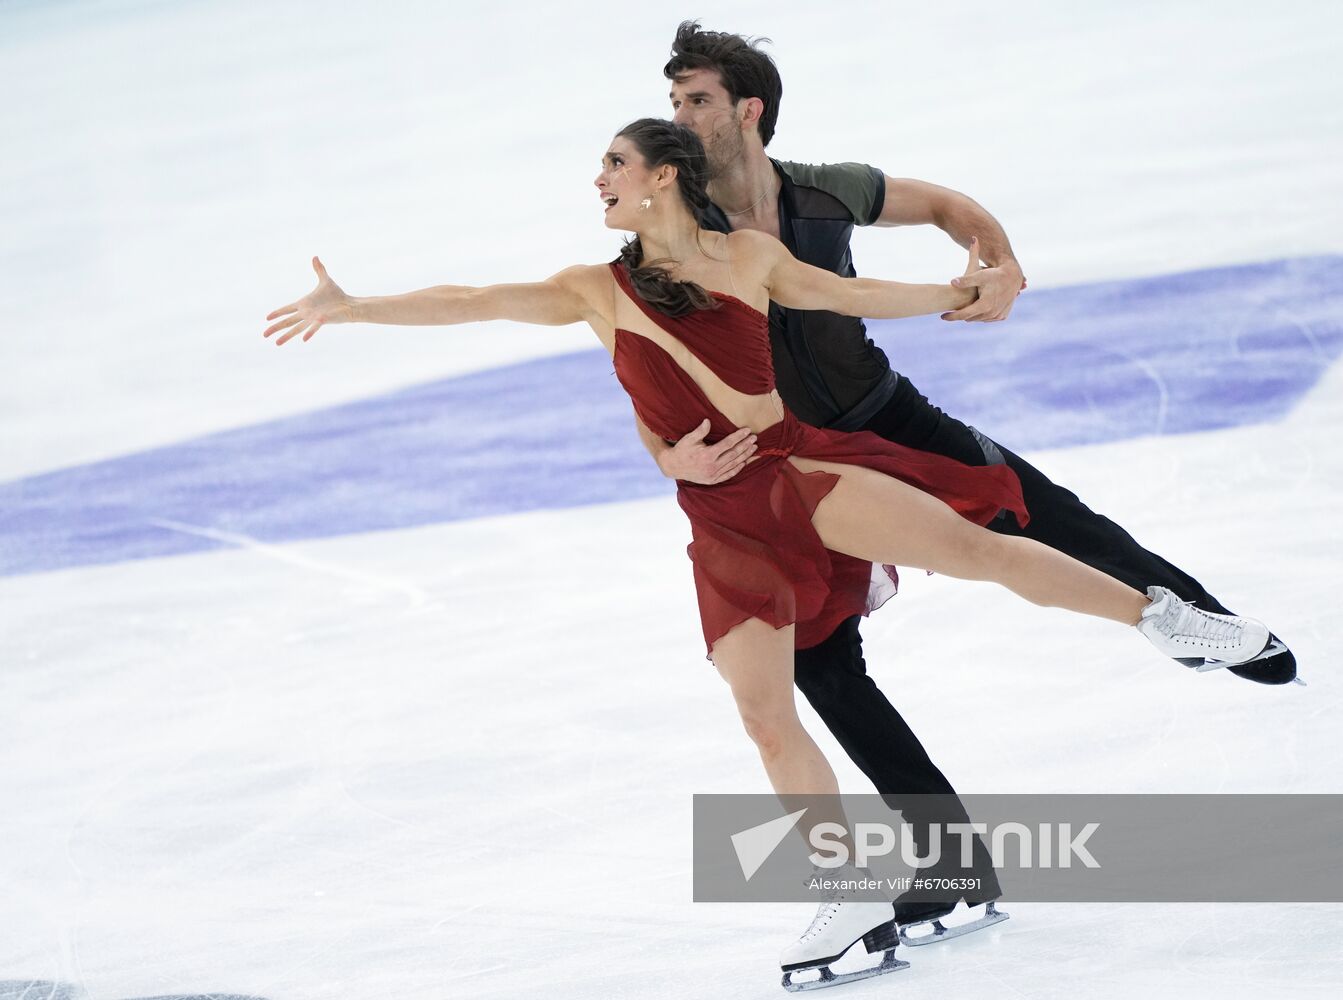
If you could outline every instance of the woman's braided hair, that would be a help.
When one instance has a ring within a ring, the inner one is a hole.
[[[708,160],[703,144],[696,134],[687,127],[662,119],[644,118],[630,123],[616,135],[631,140],[651,170],[667,164],[677,167],[676,188],[697,223],[703,228],[711,204],[706,188],[708,176]],[[663,267],[671,261],[664,259],[644,262],[640,240],[636,235],[622,246],[620,262],[627,270],[633,286],[639,297],[661,313],[672,316],[681,316],[696,310],[717,309],[721,303],[697,283],[674,279]]]

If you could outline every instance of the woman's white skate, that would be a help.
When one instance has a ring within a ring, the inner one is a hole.
[[[908,968],[909,963],[896,958],[894,953],[899,941],[891,903],[886,901],[866,902],[842,900],[822,903],[809,929],[782,953],[780,961],[783,971],[782,986],[790,992],[820,989]],[[882,952],[883,956],[879,964],[870,968],[837,974],[830,969],[860,939],[869,953]],[[794,982],[793,975],[816,970],[818,978]]]
[[[1208,612],[1180,599],[1167,588],[1148,587],[1147,595],[1153,603],[1144,609],[1136,628],[1165,655],[1181,661],[1203,660],[1195,669],[1203,671],[1249,662],[1262,656],[1270,645],[1271,634],[1264,624],[1254,619]]]

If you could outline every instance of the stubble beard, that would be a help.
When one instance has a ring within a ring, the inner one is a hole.
[[[744,142],[740,128],[732,119],[712,130],[705,144],[708,163],[708,179],[710,183],[729,170],[732,165],[742,159],[744,152]]]

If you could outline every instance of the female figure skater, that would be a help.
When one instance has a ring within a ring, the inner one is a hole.
[[[1257,621],[1194,610],[1158,587],[1145,594],[1038,542],[981,528],[1003,508],[1027,518],[1016,475],[1005,465],[974,467],[896,445],[867,432],[847,433],[801,425],[783,405],[774,388],[766,310],[771,298],[788,308],[825,310],[872,318],[892,318],[957,310],[973,300],[973,289],[846,278],[798,262],[772,237],[749,229],[725,234],[702,230],[696,220],[707,205],[705,149],[691,130],[659,119],[640,119],[615,135],[596,180],[607,227],[636,233],[612,264],[570,267],[542,282],[474,287],[444,285],[388,297],[352,298],[338,287],[315,257],[318,285],[312,293],[271,313],[265,337],[308,340],[326,323],[444,325],[498,319],[547,325],[587,322],[613,357],[616,372],[646,427],[674,442],[707,418],[711,442],[750,427],[758,450],[737,475],[711,487],[678,482],[678,500],[693,524],[690,554],[709,657],[725,680],[777,794],[838,795],[835,773],[796,715],[791,674],[794,650],[824,639],[842,619],[868,611],[890,593],[873,583],[872,564],[913,566],[953,577],[997,582],[1037,605],[1055,606],[1137,627],[1166,655],[1210,657],[1229,664],[1251,659],[1266,646],[1270,633]],[[894,943],[891,904],[850,902],[825,905],[810,930],[783,954],[785,972],[828,964],[863,937],[870,952]],[[968,273],[978,269],[977,245],[971,245]]]

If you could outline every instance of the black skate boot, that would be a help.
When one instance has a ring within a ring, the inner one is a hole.
[[[892,904],[901,942],[912,947],[953,939],[993,925],[1009,918],[1009,914],[996,910],[996,900],[1001,897],[1001,889],[988,857],[980,850],[976,850],[975,866],[963,869],[957,865],[940,864],[922,872],[921,877],[937,882],[953,879],[972,879],[978,888],[968,890],[946,889],[911,889],[896,899]],[[944,922],[963,900],[971,919],[960,919],[954,923]],[[984,907],[978,914],[973,913],[977,907]]]
[[[893,904],[901,943],[911,947],[937,943],[966,935],[1009,919],[1010,914],[996,909],[997,896],[987,898],[963,897],[972,919],[949,924],[943,921],[956,910],[956,902],[917,900],[897,901]],[[984,909],[977,915],[973,915],[974,909],[980,906]]]
[[[1305,681],[1298,678],[1295,656],[1276,635],[1270,634],[1268,646],[1255,658],[1244,663],[1228,665],[1224,669],[1240,678],[1267,685],[1283,685],[1294,681],[1304,686]],[[1187,667],[1199,670],[1213,669],[1203,657],[1180,657],[1176,660]]]

